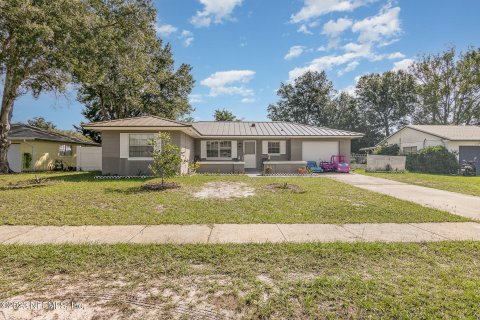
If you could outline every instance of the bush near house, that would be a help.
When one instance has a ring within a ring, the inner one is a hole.
[[[373,154],[378,155],[385,155],[398,156],[400,151],[400,147],[396,144],[388,145],[390,144],[383,144],[375,149],[373,152]]]
[[[431,147],[427,147],[414,154],[407,155],[406,162],[406,166],[407,170],[414,172],[444,174],[453,174],[458,172],[458,162],[455,154],[449,151],[444,146],[433,146]]]

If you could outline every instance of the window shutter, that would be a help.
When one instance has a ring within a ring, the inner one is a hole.
[[[286,141],[280,141],[280,154],[286,154]]]
[[[207,158],[207,141],[203,141],[203,140],[201,141],[200,156],[202,158]]]
[[[231,155],[232,158],[237,158],[237,142],[236,140],[232,140],[231,143],[232,150]]]
[[[268,141],[262,141],[262,154],[268,154]]]
[[[127,133],[120,133],[120,158],[128,158],[129,156],[129,134]]]

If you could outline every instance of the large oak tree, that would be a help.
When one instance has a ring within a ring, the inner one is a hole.
[[[414,123],[425,124],[438,124],[443,125],[452,124],[456,125],[469,124],[480,124],[480,49],[471,48],[457,56],[456,48],[452,47],[438,54],[431,54],[425,55],[417,62],[412,65],[410,70],[418,83],[418,93],[420,102],[415,110],[414,119]]]
[[[91,119],[106,119],[139,113],[155,113],[174,118],[189,111],[187,97],[193,83],[189,66],[183,65],[175,72],[169,46],[164,47],[156,36],[154,26],[156,12],[150,0],[0,0],[0,76],[3,81],[2,99],[0,113],[0,173],[8,172],[7,152],[9,145],[7,138],[15,100],[18,96],[30,92],[36,97],[43,91],[55,90],[63,93],[68,83],[77,83],[80,87],[79,99],[86,105],[86,114],[91,115]]]

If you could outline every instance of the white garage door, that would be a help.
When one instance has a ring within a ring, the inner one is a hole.
[[[22,167],[21,164],[21,159],[20,144],[11,144],[9,147],[7,154],[7,159],[11,170],[15,172],[21,172]]]
[[[307,161],[317,161],[315,162],[324,161],[330,161],[332,155],[339,155],[339,141],[304,141],[302,144],[302,160]]]

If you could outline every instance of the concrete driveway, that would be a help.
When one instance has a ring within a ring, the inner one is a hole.
[[[374,177],[352,173],[350,174],[335,174],[325,175],[325,177],[349,184],[364,189],[388,195],[400,199],[417,203],[424,206],[441,210],[472,219],[480,220],[480,197],[473,196],[425,187]]]

